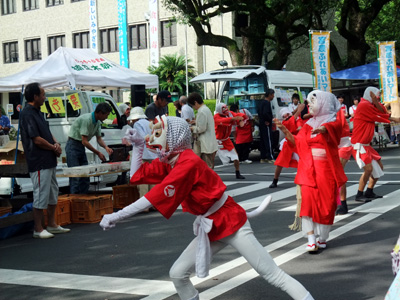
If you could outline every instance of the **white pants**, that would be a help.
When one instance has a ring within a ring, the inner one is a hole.
[[[215,254],[228,245],[230,245],[236,249],[263,278],[271,284],[279,288],[289,294],[292,298],[297,300],[308,299],[313,299],[306,289],[298,281],[291,277],[278,267],[268,252],[259,242],[255,237],[248,221],[237,231],[237,232],[227,237],[220,240],[211,242],[211,248],[212,254]],[[196,257],[197,239],[196,237],[183,252],[170,269],[170,277],[174,284],[179,296],[183,300],[198,299],[198,292],[194,287],[190,280],[190,275],[194,270]]]

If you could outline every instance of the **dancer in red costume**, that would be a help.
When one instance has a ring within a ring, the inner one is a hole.
[[[158,184],[145,195],[132,204],[115,213],[104,216],[100,224],[104,229],[114,228],[117,222],[134,215],[152,205],[168,220],[181,204],[183,211],[197,216],[193,228],[196,236],[173,265],[170,271],[170,276],[181,299],[188,300],[200,300],[198,292],[190,281],[190,276],[194,269],[198,277],[202,278],[208,276],[212,256],[229,244],[236,249],[265,280],[284,291],[294,299],[303,300],[314,300],[309,292],[297,281],[288,275],[279,268],[265,249],[254,236],[247,218],[259,213],[260,208],[248,213],[229,196],[225,193],[226,187],[219,176],[191,150],[191,133],[187,122],[181,118],[161,116],[153,127],[152,135],[147,139],[146,146],[157,151],[159,158],[149,163],[142,164],[141,155],[146,144],[134,129],[130,129],[125,137],[134,145],[132,151],[131,184],[152,183]],[[272,200],[269,195],[262,205],[266,206]]]
[[[219,147],[217,152],[220,159],[223,164],[227,164],[231,161],[233,161],[235,169],[236,177],[238,179],[245,179],[245,177],[240,174],[239,158],[234,146],[230,138],[230,135],[232,130],[232,126],[235,125],[243,126],[243,123],[240,124],[240,121],[243,121],[243,117],[238,115],[233,116],[230,112],[226,104],[220,103],[216,107],[216,113],[214,116],[216,138],[218,142]]]
[[[269,188],[273,188],[277,187],[278,180],[281,172],[283,168],[287,168],[291,167],[293,168],[297,168],[298,162],[298,156],[294,149],[287,144],[287,139],[282,139],[280,147],[280,152],[274,164],[276,165],[273,181],[269,187]],[[292,114],[288,108],[282,108],[280,112],[283,119],[282,124],[294,135],[296,135],[303,125],[303,120],[299,117],[301,113],[305,106],[304,104],[298,104],[295,113],[292,117]]]
[[[357,109],[354,116],[354,125],[351,140],[353,147],[353,155],[360,169],[363,168],[364,172],[359,181],[359,188],[355,200],[361,202],[368,202],[375,198],[382,198],[382,196],[376,195],[373,191],[374,186],[380,177],[383,176],[383,167],[380,155],[374,150],[370,144],[374,135],[375,129],[375,122],[388,123],[391,121],[400,122],[399,118],[390,117],[385,108],[380,102],[380,90],[374,87],[368,87],[365,91],[363,97],[358,105]],[[368,182],[368,187],[364,195],[364,189]]]
[[[309,109],[312,116],[295,137],[279,120],[275,119],[277,126],[281,129],[292,146],[296,146],[297,152],[299,156],[298,171],[295,179],[295,183],[301,185],[301,190],[302,200],[300,214],[302,221],[302,230],[304,235],[308,237],[308,244],[305,248],[312,253],[320,248],[326,248],[326,243],[329,236],[330,229],[334,220],[337,203],[338,188],[346,182],[347,178],[340,163],[338,152],[338,146],[340,139],[342,126],[336,118],[337,113],[340,108],[340,104],[334,95],[328,92],[316,90],[311,92],[308,96]],[[316,237],[320,238],[316,242]]]

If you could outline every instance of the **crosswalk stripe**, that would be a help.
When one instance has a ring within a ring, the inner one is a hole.
[[[171,281],[137,279],[100,276],[94,276],[71,274],[4,269],[0,269],[0,283],[23,285],[39,286],[51,288],[69,289],[138,295],[147,296],[141,300],[161,300],[170,297],[176,293]],[[359,212],[367,214],[351,222],[343,225],[332,231],[329,241],[378,217],[382,214],[400,205],[398,198],[400,194],[400,189],[384,196],[384,198],[360,205],[353,209],[346,215],[335,217],[335,223],[352,216],[352,213]],[[211,288],[200,294],[202,299],[212,299],[258,276],[256,272],[250,270]],[[193,277],[191,282],[196,285],[247,263],[243,256],[218,266],[210,270],[210,276],[203,279]],[[270,252],[285,246],[302,238],[302,233],[298,232],[268,245],[264,248]],[[279,256],[274,259],[278,265],[291,260],[306,252],[303,245]],[[293,196],[295,199],[296,186],[270,193],[276,201]],[[257,188],[250,186],[243,188],[238,188],[227,192],[237,196],[265,188],[261,182],[253,183]],[[266,195],[239,202],[246,209],[254,208],[264,199]],[[348,196],[354,196],[359,186],[355,184],[348,187]],[[380,182],[380,185],[393,182]]]

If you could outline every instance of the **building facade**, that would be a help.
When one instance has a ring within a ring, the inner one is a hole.
[[[118,11],[118,4],[121,0],[1,0],[0,29],[0,77],[5,77],[23,71],[48,56],[60,46],[75,48],[90,48],[90,17],[89,8],[95,1],[97,14],[98,44],[98,53],[115,62],[120,63],[118,31],[119,18]],[[158,21],[159,57],[169,54],[186,55],[198,73],[219,68],[218,60],[225,59],[230,66],[230,59],[227,51],[220,48],[206,46],[200,47],[196,45],[196,36],[194,31],[191,27],[174,22],[172,14],[163,7],[160,0],[158,0]],[[150,64],[149,0],[139,0],[131,1],[123,0],[126,7],[127,39],[129,68],[141,72],[146,72]],[[233,31],[231,14],[225,14],[223,18],[216,18],[213,27],[216,34],[223,34],[232,38]],[[1,106],[14,102],[13,96],[3,92],[1,99]],[[207,94],[214,95],[211,89]]]

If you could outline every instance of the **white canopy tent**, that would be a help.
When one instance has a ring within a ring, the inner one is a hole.
[[[146,88],[158,88],[158,76],[139,72],[127,68],[113,62],[103,57],[90,49],[80,49],[61,47],[45,59],[25,70],[10,76],[0,78],[0,92],[16,92],[21,91],[22,86],[34,82],[39,82],[44,89],[56,89],[60,88],[97,90],[125,88],[129,88],[133,85],[145,85]]]

